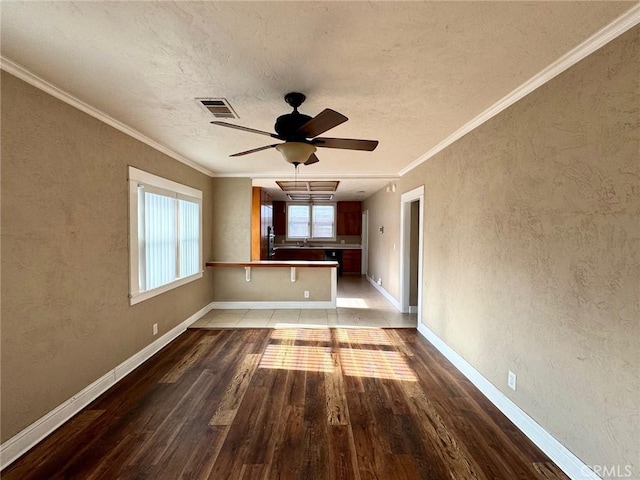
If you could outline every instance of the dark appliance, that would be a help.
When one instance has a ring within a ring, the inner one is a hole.
[[[274,246],[275,240],[274,227],[272,226],[268,226],[267,230],[268,252],[268,259],[270,260],[274,257],[275,253]]]
[[[324,251],[324,257],[326,261],[336,261],[339,263],[338,270],[338,276],[342,275],[342,250],[336,249],[328,249]]]

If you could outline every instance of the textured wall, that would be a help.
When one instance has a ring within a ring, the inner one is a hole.
[[[289,268],[252,268],[251,275],[251,282],[246,282],[245,271],[243,267],[223,267],[213,269],[214,288],[213,297],[214,301],[222,302],[241,301],[245,302],[256,301],[289,301],[294,302],[317,301],[331,301],[331,268],[296,268],[296,282],[291,283],[291,273]],[[309,299],[304,299],[304,290],[310,291]]]
[[[213,217],[212,256],[206,260],[217,261],[249,261],[251,257],[251,227],[252,189],[251,178],[224,178],[218,177],[212,179],[213,191]]]
[[[368,275],[376,280],[381,279],[381,286],[395,298],[399,300],[399,267],[400,263],[399,252],[400,247],[399,240],[400,218],[400,192],[388,192],[383,189],[363,202],[363,210],[369,210],[368,236],[369,248]],[[380,232],[380,227],[384,227],[384,231]]]
[[[640,244],[640,27],[635,28],[591,55],[399,180],[399,193],[425,185],[423,298],[422,313],[424,323],[587,465],[616,467],[626,474],[626,465],[633,465],[634,478],[640,478],[640,314],[639,310]],[[390,254],[388,241],[372,245],[373,263],[379,271]],[[383,190],[367,202],[372,211],[391,197]],[[505,386],[509,368],[518,374],[518,388],[515,393]],[[389,214],[398,215],[399,208],[388,208]]]
[[[152,324],[158,323],[160,336],[211,302],[211,272],[205,272],[204,278],[131,307],[128,303],[128,203],[127,166],[131,165],[203,191],[204,239],[212,236],[211,179],[31,86],[2,72],[2,198],[1,242],[2,278],[1,402],[2,442],[11,437],[153,341]],[[211,243],[205,240],[204,258],[211,256]]]

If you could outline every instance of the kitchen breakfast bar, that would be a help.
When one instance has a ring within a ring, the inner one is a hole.
[[[232,262],[221,262],[211,261],[206,263],[207,267],[213,269],[216,287],[213,293],[214,298],[213,307],[219,309],[258,309],[262,308],[279,309],[294,308],[325,309],[336,308],[338,261],[288,261],[266,260],[264,261]]]

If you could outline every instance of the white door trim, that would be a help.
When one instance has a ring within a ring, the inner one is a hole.
[[[364,210],[362,213],[361,238],[361,274],[366,276],[368,273],[368,210]]]
[[[424,207],[424,186],[420,186],[412,190],[401,195],[401,206],[400,247],[400,304],[402,313],[409,313],[410,309],[409,301],[410,293],[410,240],[411,234],[411,203],[415,201],[419,201],[419,227],[418,268],[418,300],[417,313],[418,325],[421,321],[423,257],[423,229]]]

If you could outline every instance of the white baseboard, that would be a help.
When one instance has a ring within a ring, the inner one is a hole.
[[[388,292],[371,277],[367,275],[366,277],[373,287],[390,302],[397,310],[401,312],[402,310],[400,303]]]
[[[558,441],[534,420],[530,417],[463,358],[427,327],[423,324],[418,324],[418,331],[482,392],[487,398],[563,471],[573,480],[599,480],[600,478],[585,464]]]
[[[210,305],[212,309],[331,309],[336,308],[336,300],[331,301],[304,301],[300,302],[294,301],[284,301],[280,302],[268,301],[255,301],[233,302],[212,302]]]
[[[98,397],[184,332],[189,326],[207,313],[213,308],[209,304],[137,353],[114,368],[54,409],[5,442],[0,445],[0,470],[7,467],[22,455],[50,434]]]

